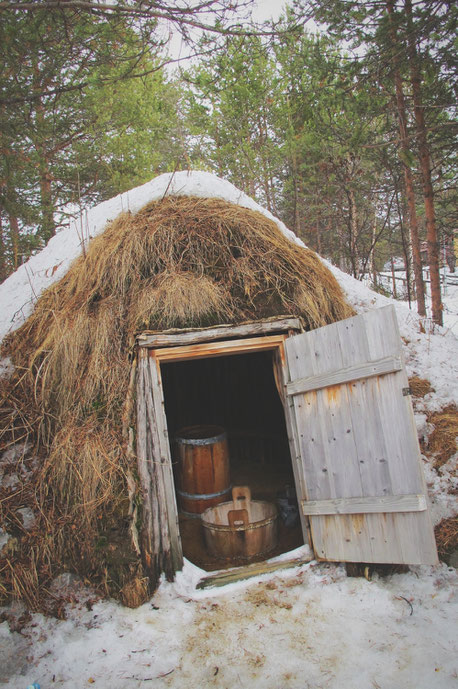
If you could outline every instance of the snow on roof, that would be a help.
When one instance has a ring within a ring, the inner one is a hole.
[[[162,174],[143,185],[123,193],[88,210],[84,210],[77,218],[71,221],[69,226],[55,235],[43,250],[33,256],[16,270],[0,287],[0,340],[8,333],[18,328],[29,315],[36,300],[42,291],[61,278],[67,271],[73,260],[79,256],[89,240],[102,232],[108,223],[116,218],[120,213],[128,211],[134,214],[151,201],[157,200],[167,195],[177,195],[219,198],[262,213],[277,224],[281,231],[292,240],[302,245],[301,241],[279,220],[232,184],[208,172],[194,171]]]

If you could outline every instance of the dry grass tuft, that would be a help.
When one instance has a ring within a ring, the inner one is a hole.
[[[439,558],[444,561],[447,561],[451,554],[458,549],[458,516],[443,519],[435,528],[435,535]]]
[[[115,502],[116,495],[120,501],[123,494],[124,470],[123,449],[113,429],[105,428],[93,414],[81,425],[67,424],[57,432],[42,470],[42,491],[47,494],[52,491],[53,497],[70,517],[86,528],[91,528],[103,507],[110,504],[113,511],[121,508]]]
[[[220,321],[231,320],[233,316],[230,295],[220,286],[207,276],[190,273],[169,273],[165,272],[149,283],[144,286],[138,295],[131,315],[132,329],[136,331],[148,329],[150,323],[160,322],[164,328],[183,327],[190,323],[203,324],[216,320]]]
[[[435,391],[432,387],[430,382],[426,379],[419,378],[418,376],[414,376],[409,379],[409,385],[412,392],[413,397],[419,398],[423,398],[429,393]]]
[[[46,588],[61,568],[61,559],[69,544],[69,534],[66,528],[66,522],[50,511],[46,517],[37,513],[37,523],[33,530],[27,533],[19,533],[8,541],[7,547],[2,550],[0,556],[0,574],[2,582],[0,586],[0,604],[4,604],[11,598],[24,601],[29,609],[34,611],[42,609],[47,594]],[[12,515],[10,511],[8,523],[8,532],[11,532]]]
[[[123,573],[113,584],[97,546],[109,531],[106,525],[124,522],[128,472],[135,470],[122,433],[129,407],[126,403],[135,334],[141,330],[158,330],[171,327],[195,327],[238,322],[286,314],[300,317],[309,330],[353,315],[335,279],[313,252],[289,242],[274,223],[259,213],[216,199],[169,197],[150,204],[135,215],[123,213],[92,241],[86,255],[77,259],[64,277],[41,296],[29,320],[4,343],[3,353],[10,356],[17,370],[7,387],[2,406],[3,444],[33,437],[36,451],[44,458],[37,481],[37,498],[44,528],[23,543],[17,556],[16,575],[7,577],[9,592],[24,597],[64,563],[69,564],[115,595],[127,585]]]
[[[148,600],[149,592],[149,583],[147,578],[136,576],[124,585],[120,592],[120,597],[123,604],[130,608],[137,608]]]
[[[458,408],[454,404],[448,406],[439,412],[434,412],[428,416],[428,422],[432,424],[434,428],[428,439],[428,453],[435,456],[434,466],[437,469],[444,465],[457,451],[458,447],[457,443],[458,435]]]

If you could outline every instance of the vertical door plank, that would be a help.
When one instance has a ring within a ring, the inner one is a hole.
[[[152,402],[154,407],[155,425],[154,431],[155,445],[157,452],[154,459],[157,464],[157,474],[159,482],[158,489],[158,498],[160,502],[160,515],[164,545],[170,553],[173,573],[183,567],[183,559],[178,519],[178,515],[170,449],[160,368],[160,364],[154,356],[149,355],[149,372],[151,384]]]

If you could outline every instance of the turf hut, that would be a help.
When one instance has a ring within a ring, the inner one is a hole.
[[[210,198],[193,186],[187,196],[176,179],[153,198],[136,193],[134,211],[117,213],[59,280],[43,291],[27,321],[4,341],[3,350],[15,364],[15,373],[6,383],[9,403],[3,407],[5,444],[26,439],[40,458],[25,495],[3,503],[2,523],[17,533],[15,548],[2,551],[3,594],[24,597],[34,606],[51,579],[64,569],[75,570],[130,606],[141,603],[154,588],[163,572],[170,580],[183,565],[183,554],[207,571],[244,562],[210,553],[203,540],[200,512],[231,498],[231,485],[250,486],[252,497],[293,509],[293,514],[279,521],[276,542],[260,546],[258,560],[309,542],[322,559],[392,562],[418,561],[410,552],[384,553],[383,545],[365,552],[361,538],[386,542],[389,529],[398,537],[401,526],[389,516],[384,534],[370,512],[395,490],[365,441],[364,451],[377,466],[378,475],[366,480],[363,470],[353,477],[351,465],[343,465],[362,423],[357,417],[351,433],[348,417],[333,428],[333,420],[342,405],[339,383],[348,383],[355,375],[326,373],[328,363],[342,370],[358,368],[351,357],[365,355],[355,378],[398,372],[401,364],[377,340],[378,321],[359,346],[348,340],[352,313],[335,278],[314,253],[295,241],[265,214],[222,198]],[[321,446],[317,465],[304,466],[304,446],[324,442],[340,444],[340,470],[329,471],[328,449]],[[422,478],[418,475],[386,511],[417,511]],[[33,510],[37,521],[30,531],[21,530],[14,508],[25,504]],[[333,517],[325,516],[336,485],[348,506],[338,505]],[[212,442],[210,467],[189,469],[189,451],[196,467]],[[409,522],[407,541],[424,529],[431,527]],[[320,340],[330,323],[341,329]],[[317,333],[317,340],[302,344],[301,336]],[[382,328],[392,327],[391,309]],[[376,425],[382,411],[372,409]],[[328,343],[339,342],[338,355]],[[309,349],[303,366],[302,346]],[[293,506],[302,507],[296,520]],[[359,498],[359,507],[347,503]]]

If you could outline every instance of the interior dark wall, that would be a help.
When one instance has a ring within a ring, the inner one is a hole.
[[[273,372],[272,352],[253,353],[162,364],[161,367],[169,435],[171,439],[181,427],[196,424],[217,424],[222,426],[231,434],[245,432],[267,436],[286,435],[283,407],[276,389]]]
[[[260,352],[161,364],[167,421],[173,462],[181,461],[174,453],[173,438],[183,426],[215,424],[226,428],[229,438],[229,461],[230,481],[233,486],[249,486],[253,500],[262,500],[277,504],[279,497],[291,496],[291,505],[294,510],[294,482],[284,412],[274,380],[272,352]],[[205,546],[200,520],[188,517],[180,511],[180,532],[185,556],[200,567],[210,570],[245,563],[212,559]],[[278,541],[272,556],[295,549],[304,543],[299,519],[288,525],[281,516],[277,521]],[[180,508],[180,496],[177,501]]]

